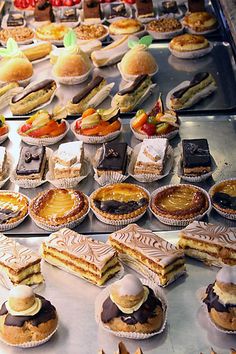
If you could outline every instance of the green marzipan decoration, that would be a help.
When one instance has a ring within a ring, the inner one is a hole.
[[[65,34],[64,39],[64,47],[66,48],[70,48],[68,47],[72,48],[76,46],[77,42],[77,38],[75,32],[71,29]]]
[[[129,39],[128,42],[128,47],[131,49],[135,47],[136,46],[141,44],[147,46],[145,47],[149,47],[151,44],[153,39],[152,36],[148,35],[147,35],[143,37],[137,41],[135,40]]]
[[[0,51],[0,56],[4,57],[17,55],[20,51],[16,42],[13,38],[9,38],[7,41],[7,43],[6,48],[1,48]]]

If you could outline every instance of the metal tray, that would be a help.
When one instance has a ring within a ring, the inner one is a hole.
[[[141,183],[137,182],[131,177],[126,181],[132,183],[136,183],[146,188],[151,192],[160,186],[171,184],[178,184],[181,182],[177,174],[177,164],[180,156],[180,152],[178,146],[180,139],[189,138],[207,138],[209,143],[211,153],[215,160],[218,168],[213,175],[207,181],[197,184],[207,190],[215,183],[219,180],[235,176],[236,155],[231,153],[234,148],[235,140],[236,120],[219,117],[210,117],[182,118],[182,123],[180,129],[180,136],[171,140],[171,144],[174,148],[175,162],[174,168],[169,175],[158,182],[148,183]],[[86,219],[75,229],[81,233],[88,234],[109,233],[120,228],[113,226],[104,224],[97,219],[91,211]],[[27,236],[34,235],[45,235],[50,233],[37,227],[29,217],[16,228],[6,232],[6,234]],[[19,153],[20,138],[16,131],[20,122],[9,120],[10,130],[10,138],[3,144],[14,157],[16,164]],[[148,228],[155,231],[164,230],[173,230],[177,228],[161,224],[149,211],[137,222],[140,226]],[[46,183],[39,187],[34,189],[22,189],[8,181],[3,187],[3,189],[18,190],[29,197],[32,198],[41,191],[54,187],[50,184]],[[126,141],[129,146],[133,147],[140,142],[133,135],[130,130],[129,120],[124,120],[123,131],[117,141]],[[100,188],[91,175],[90,175],[76,187],[89,196],[95,189]],[[235,226],[235,222],[226,219],[222,217],[214,211],[212,211],[209,218],[208,222],[216,222],[230,226]],[[100,145],[91,145],[85,144],[85,148],[86,154],[92,158]],[[71,131],[61,142],[65,142],[75,140]],[[56,144],[50,147],[56,150],[59,144]]]
[[[107,354],[111,354],[117,351],[118,344],[122,339],[130,353],[134,353],[139,345],[145,354],[154,354],[158,353],[165,354],[190,354],[209,353],[212,346],[216,352],[222,354],[229,354],[231,348],[236,348],[236,339],[234,335],[228,335],[217,332],[209,322],[197,298],[196,294],[198,289],[206,286],[215,280],[217,268],[205,266],[203,263],[187,258],[187,276],[180,278],[171,285],[164,289],[169,304],[167,324],[165,331],[161,334],[146,340],[129,340],[113,336],[97,326],[94,316],[94,302],[101,289],[83,280],[43,262],[42,270],[46,281],[44,286],[38,287],[35,291],[51,301],[57,309],[59,318],[59,329],[49,342],[39,347],[33,349],[33,353],[62,354],[66,353],[75,354],[97,354],[100,348]],[[28,247],[38,250],[42,238],[31,237],[27,239],[16,238],[16,240]],[[23,351],[12,348],[0,343],[0,354],[19,353]],[[177,232],[158,233],[162,237],[173,243],[177,242]],[[9,291],[1,286],[1,303],[7,299]],[[106,235],[93,237],[106,241]]]

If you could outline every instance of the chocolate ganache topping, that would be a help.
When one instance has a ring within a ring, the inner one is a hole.
[[[103,304],[103,309],[101,315],[101,319],[103,323],[107,323],[116,317],[120,317],[122,321],[129,325],[133,325],[137,323],[141,323],[142,324],[147,323],[148,319],[155,316],[155,310],[158,306],[162,307],[161,301],[155,296],[153,291],[151,288],[147,287],[149,291],[149,294],[147,299],[138,310],[130,314],[126,314],[122,312],[112,300],[108,297]]]
[[[224,209],[229,209],[236,210],[236,197],[230,196],[229,194],[221,192],[216,192],[213,196],[213,202],[217,203],[218,205]]]
[[[9,314],[5,304],[6,304],[6,302],[3,304],[0,310],[0,316],[7,315],[4,322],[5,325],[8,326],[23,327],[23,326],[26,321],[30,321],[33,326],[37,326],[40,324],[56,318],[56,310],[54,306],[47,300],[43,297],[39,295],[35,296],[40,299],[42,303],[42,306],[40,310],[36,315],[30,316],[13,316]]]
[[[236,304],[222,304],[219,300],[219,296],[215,293],[213,288],[214,286],[214,284],[209,284],[209,285],[206,290],[207,297],[202,301],[207,305],[208,311],[209,313],[213,307],[217,312],[229,312],[229,308],[232,307],[236,307]]]
[[[191,81],[188,86],[185,87],[176,91],[173,93],[173,97],[177,98],[181,98],[189,89],[199,84],[206,79],[209,75],[209,73],[205,72],[199,72],[201,73],[197,73]]]
[[[120,215],[127,214],[132,212],[148,204],[148,200],[146,198],[142,198],[138,201],[134,201],[122,202],[114,200],[107,200],[103,201],[99,200],[94,200],[94,203],[97,208],[103,211],[111,214]]]

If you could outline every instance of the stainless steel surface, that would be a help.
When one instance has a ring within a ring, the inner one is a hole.
[[[135,352],[136,348],[140,346],[145,354],[191,354],[210,353],[211,346],[218,354],[229,354],[231,348],[236,348],[236,340],[235,335],[228,335],[218,332],[210,324],[197,298],[196,292],[201,287],[206,286],[214,281],[217,269],[208,267],[201,263],[187,258],[187,277],[182,277],[171,285],[164,289],[169,305],[167,325],[163,333],[150,339],[137,341],[122,339],[131,353]],[[112,354],[117,350],[117,346],[121,339],[106,332],[97,326],[94,317],[94,302],[101,289],[43,262],[43,273],[46,280],[45,285],[38,288],[36,292],[48,299],[54,304],[58,312],[60,322],[58,331],[51,340],[42,346],[32,349],[35,354],[45,353],[50,354],[97,354],[102,347],[106,354]],[[38,249],[42,238],[33,238],[16,240],[31,248]],[[0,354],[24,353],[24,350],[12,348],[0,343]],[[177,232],[158,233],[174,244],[177,240]],[[1,303],[7,299],[9,291],[1,286],[0,299]],[[100,240],[106,240],[106,236],[98,236]]]
[[[197,184],[207,190],[216,182],[222,179],[233,177],[236,175],[236,154],[232,152],[235,150],[235,141],[236,117],[228,118],[224,116],[210,117],[183,117],[180,129],[180,136],[170,141],[174,149],[175,161],[174,167],[169,175],[158,182],[146,183],[139,183],[130,177],[126,182],[136,183],[145,187],[151,192],[160,186],[172,183],[177,184],[181,182],[177,174],[177,165],[180,155],[178,145],[183,138],[207,138],[209,143],[211,153],[215,160],[218,167],[212,177],[205,182]],[[89,214],[86,218],[75,230],[85,234],[109,233],[117,229],[117,227],[104,224],[96,219],[91,210]],[[16,163],[18,157],[20,145],[20,138],[16,131],[18,126],[21,122],[9,119],[10,131],[9,139],[3,144],[14,157]],[[28,217],[23,223],[16,228],[6,232],[7,234],[27,236],[30,235],[44,235],[49,233],[37,227],[32,220]],[[138,223],[141,226],[149,228],[153,230],[172,230],[177,228],[162,224],[157,219],[152,216],[151,212],[147,212]],[[130,131],[129,120],[124,121],[123,131],[117,141],[125,141],[132,147],[139,143]],[[88,195],[100,186],[94,180],[92,175],[90,175],[76,187]],[[209,222],[216,222],[230,226],[235,226],[235,221],[228,220],[222,217],[214,211],[211,211]],[[46,183],[39,187],[34,189],[20,189],[21,192],[31,198],[41,191],[49,188],[53,188],[52,184]],[[94,156],[97,149],[101,145],[91,145],[85,144],[85,152],[91,158]],[[9,180],[1,189],[9,189],[20,190],[17,186],[12,184]],[[69,134],[60,142],[65,142],[74,139],[72,132],[67,133]],[[59,144],[55,144],[51,148],[55,150]]]

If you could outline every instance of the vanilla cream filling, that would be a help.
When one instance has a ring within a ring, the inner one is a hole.
[[[147,299],[149,294],[149,292],[148,288],[144,286],[144,293],[143,297],[139,303],[138,303],[134,306],[129,308],[125,308],[117,304],[114,300],[112,295],[110,295],[110,299],[111,299],[113,303],[115,303],[118,308],[124,313],[126,314],[130,314],[138,310]]]
[[[216,295],[218,295],[220,302],[224,304],[224,305],[229,304],[236,304],[236,296],[228,293],[221,290],[215,282],[213,289]]]
[[[21,311],[14,311],[9,304],[8,300],[6,303],[6,307],[8,311],[9,314],[13,316],[33,316],[39,312],[42,306],[42,303],[40,299],[39,298],[35,298],[35,301],[33,305],[29,308],[25,310]]]

